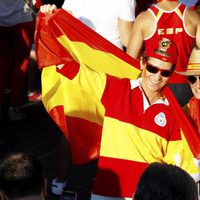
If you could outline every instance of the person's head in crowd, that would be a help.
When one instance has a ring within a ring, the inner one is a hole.
[[[17,153],[13,153],[9,155],[4,159],[1,161],[0,168],[0,194],[2,199],[5,200],[22,200],[20,199],[27,200],[31,199],[38,200],[43,200],[45,199],[46,191],[46,181],[43,174],[43,169],[41,164],[34,155],[27,153],[23,153],[19,152]]]
[[[187,172],[176,166],[170,165],[171,164],[157,163],[153,163],[149,165],[140,178],[133,199],[136,200],[193,200],[197,199],[197,192],[196,185],[194,180]]]
[[[183,72],[179,72],[180,74],[185,75],[187,76],[188,84],[189,82],[192,91],[195,97],[195,98],[200,99],[200,49],[198,47],[194,47],[192,50],[192,51],[189,58],[188,67],[187,71]]]
[[[142,82],[142,86],[145,92],[147,91],[152,92],[160,92],[163,87],[164,86],[165,86],[168,80],[174,71],[177,58],[177,49],[175,43],[167,38],[160,38],[157,40],[155,40],[155,47],[148,48],[145,50],[145,54],[142,61],[141,65],[143,69],[142,72],[142,76],[143,80]]]

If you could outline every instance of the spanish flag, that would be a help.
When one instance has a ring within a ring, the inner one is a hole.
[[[120,77],[136,78],[140,72],[139,68],[139,64],[125,53],[76,19],[65,11],[61,9],[51,15],[45,16],[40,13],[37,20],[35,40],[37,58],[39,67],[43,68],[42,77],[42,93],[44,105],[47,111],[68,139],[71,147],[72,157],[73,163],[78,164],[83,164],[99,156],[99,152],[103,119],[104,113],[104,109],[100,101],[96,104],[97,99],[91,98],[89,102],[87,96],[92,96],[77,88],[78,87],[65,77],[65,72],[62,67],[65,65],[74,66],[78,70],[80,66],[84,65],[91,69],[100,71]],[[72,77],[76,70],[71,72]],[[85,109],[90,105],[89,110]],[[81,98],[81,103],[79,103],[79,98]],[[58,68],[60,73],[57,73]]]
[[[65,11],[61,9],[50,15],[44,15],[40,13],[37,20],[35,39],[36,51],[39,67],[43,69],[42,76],[42,93],[44,106],[55,122],[60,128],[67,138],[71,146],[73,163],[81,164],[99,156],[99,150],[101,138],[101,130],[105,113],[105,109],[101,102],[91,96],[91,94],[81,90],[70,78],[72,79],[82,65],[96,72],[100,72],[121,78],[136,79],[140,73],[140,68],[139,63],[124,52],[116,47],[112,44]],[[165,87],[164,94],[166,95],[175,115],[178,119],[182,130],[184,134],[184,138],[195,158],[200,158],[200,136],[191,125],[168,87]],[[73,66],[69,76],[66,79],[64,66]],[[98,82],[94,82],[95,87],[98,87]]]

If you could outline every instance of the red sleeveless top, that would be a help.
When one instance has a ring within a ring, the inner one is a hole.
[[[188,60],[192,49],[195,43],[195,36],[190,35],[185,28],[184,19],[185,12],[187,8],[184,4],[179,4],[174,10],[168,11],[161,9],[155,5],[150,7],[148,10],[151,12],[155,19],[155,29],[151,36],[147,38],[144,39],[144,42],[145,48],[149,46],[147,45],[153,46],[153,45],[155,38],[159,37],[164,37],[168,38],[172,40],[176,43],[178,51],[178,57],[176,66],[176,70],[179,71],[186,71],[187,69]],[[182,75],[176,74],[178,73],[173,73],[169,80],[169,83],[185,83],[186,81],[186,77]]]

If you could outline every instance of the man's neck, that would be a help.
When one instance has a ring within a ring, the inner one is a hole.
[[[174,9],[178,6],[179,2],[176,0],[158,0],[156,5],[160,8],[167,11],[170,11]]]
[[[144,85],[141,85],[141,87],[146,98],[149,103],[149,105],[151,105],[157,101],[163,99],[164,99],[162,92],[163,91],[152,92],[148,89],[146,89]]]
[[[150,105],[154,104],[156,101],[163,99],[163,95],[160,93],[147,94],[145,93],[147,99]]]

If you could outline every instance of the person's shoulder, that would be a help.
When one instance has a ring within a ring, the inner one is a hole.
[[[186,27],[187,25],[187,24],[192,25],[193,28],[196,28],[198,26],[199,28],[200,22],[200,15],[194,10],[192,10],[188,8],[187,9],[185,13],[185,17],[184,18],[186,22]]]
[[[186,18],[190,18],[192,20],[199,20],[200,19],[200,15],[198,14],[196,10],[193,10],[189,8],[187,8],[186,11],[185,16],[186,14]]]
[[[146,10],[141,12],[137,17],[137,18],[142,19],[148,20],[150,16],[151,19],[152,15],[150,9],[148,9]]]
[[[141,12],[136,18],[135,22],[139,23],[144,26],[147,22],[153,22],[154,21],[154,17],[153,16],[149,10],[148,10]],[[145,24],[141,24],[141,23],[145,22]]]

